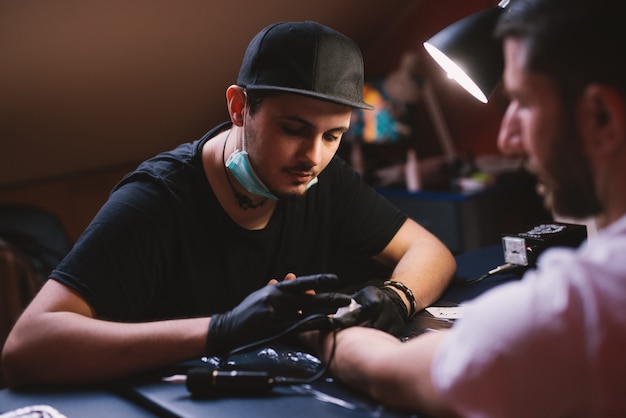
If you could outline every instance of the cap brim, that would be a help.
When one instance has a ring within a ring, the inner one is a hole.
[[[355,108],[369,110],[374,110],[375,107],[364,102],[359,102],[335,96],[311,91],[278,86],[262,85],[246,85],[245,88],[251,90],[261,90],[276,91],[301,95],[318,99]]]

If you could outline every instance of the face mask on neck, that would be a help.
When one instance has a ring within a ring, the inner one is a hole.
[[[226,162],[226,166],[235,178],[249,193],[278,201],[278,197],[271,193],[258,177],[252,168],[250,163],[248,154],[246,151],[236,150],[230,155]]]
[[[249,161],[249,157],[246,151],[237,150],[226,160],[226,167],[236,179],[249,193],[278,201],[278,197],[271,193],[254,172]],[[307,184],[306,189],[307,190],[318,182],[318,178],[316,176]]]

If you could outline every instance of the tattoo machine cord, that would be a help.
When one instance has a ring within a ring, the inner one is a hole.
[[[322,319],[327,319],[330,323],[333,334],[333,343],[329,358],[322,368],[311,376],[304,378],[299,378],[283,376],[274,376],[266,371],[224,370],[200,367],[189,370],[185,382],[187,389],[193,396],[202,397],[220,396],[255,393],[256,394],[268,392],[274,385],[287,385],[308,384],[322,377],[328,370],[335,353],[336,337],[336,328],[333,323],[333,318],[322,314],[315,314],[307,317],[289,327],[276,335],[241,346],[232,350],[219,361],[222,366],[232,355],[262,346],[285,336],[297,330],[311,321]]]
[[[495,274],[508,272],[525,266],[520,265],[511,263],[507,263],[500,265],[489,271],[485,274],[479,277],[465,281],[460,281],[460,284],[465,285],[472,285],[477,283]]]

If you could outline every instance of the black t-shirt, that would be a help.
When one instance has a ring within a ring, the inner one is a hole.
[[[201,152],[204,143],[228,125],[222,124],[195,142],[183,144],[171,151],[162,153],[144,162],[133,172],[123,178],[67,256],[51,274],[52,278],[73,288],[91,304],[99,317],[121,321],[133,321],[206,315],[231,309],[250,293],[266,284],[271,277],[281,280],[288,271],[300,275],[321,273],[348,272],[339,277],[342,288],[352,286],[366,279],[359,273],[350,275],[350,263],[358,271],[388,244],[407,217],[368,186],[352,168],[336,156],[319,176],[319,182],[300,200],[279,201],[267,226],[261,230],[247,230],[234,223],[219,204],[203,170]]]

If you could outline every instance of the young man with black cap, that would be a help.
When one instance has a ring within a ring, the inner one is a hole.
[[[222,355],[235,347],[273,335],[300,320],[304,313],[330,313],[351,302],[348,295],[325,291],[364,285],[364,276],[347,274],[336,277],[316,273],[335,273],[340,266],[374,260],[387,268],[388,281],[378,286],[366,286],[352,296],[371,317],[369,325],[391,332],[399,331],[406,319],[435,300],[445,288],[456,267],[452,255],[439,240],[377,195],[350,167],[335,156],[343,133],[348,129],[352,108],[372,108],[362,101],[363,65],[361,54],[355,43],[340,33],[314,22],[283,22],[268,26],[249,43],[236,85],[228,87],[226,96],[231,122],[216,127],[199,140],[154,157],[126,176],[115,188],[104,206],[18,321],[6,343],[3,359],[9,385],[106,380],[206,355]]]

